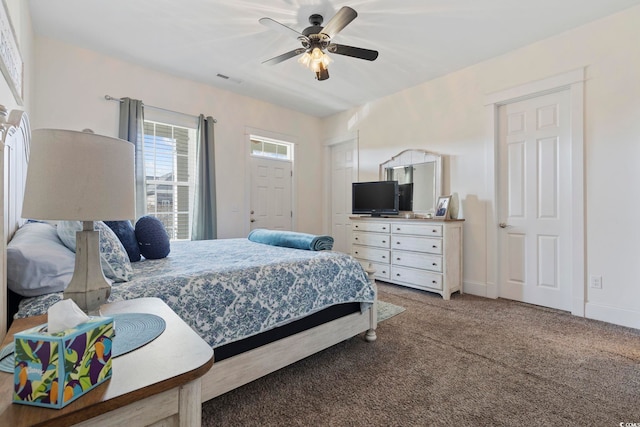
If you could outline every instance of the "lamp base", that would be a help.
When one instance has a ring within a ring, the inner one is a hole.
[[[100,261],[99,236],[99,231],[93,230],[93,221],[85,221],[83,224],[83,230],[76,233],[76,247],[75,268],[72,280],[64,292],[64,299],[70,298],[77,304],[79,308],[89,314],[96,314],[102,304],[106,303],[111,291],[111,285],[104,276]]]

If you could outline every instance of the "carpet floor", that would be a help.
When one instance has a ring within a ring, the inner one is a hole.
[[[640,422],[640,331],[574,316],[565,312],[500,299],[496,300],[455,293],[450,301],[444,301],[439,295],[379,283],[379,299],[403,307],[407,310],[378,324],[378,340],[369,344],[360,337],[355,337],[203,404],[203,426],[544,426],[615,426]]]

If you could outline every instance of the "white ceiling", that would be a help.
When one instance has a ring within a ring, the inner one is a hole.
[[[29,0],[34,29],[37,34],[103,53],[114,57],[320,117],[355,107],[551,36],[638,4],[640,0],[384,0],[49,0]],[[316,81],[312,72],[299,64],[295,58],[273,66],[260,64],[266,60],[301,46],[298,41],[259,24],[259,18],[269,17],[298,31],[309,26],[308,17],[315,12],[324,15],[326,24],[341,6],[351,6],[359,16],[332,40],[336,43],[378,50],[380,54],[376,61],[371,62],[334,54],[329,68],[330,78],[325,81]],[[220,78],[217,74],[229,76],[228,80]]]

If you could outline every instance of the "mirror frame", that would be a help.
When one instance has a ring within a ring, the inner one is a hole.
[[[430,210],[424,211],[413,211],[416,213],[421,213],[426,214],[435,212],[435,208],[438,198],[442,196],[443,188],[443,160],[441,155],[421,149],[408,149],[399,153],[388,160],[380,164],[379,169],[379,180],[387,180],[386,170],[390,168],[413,166],[419,164],[431,162],[435,163],[434,175],[435,187],[434,207]]]

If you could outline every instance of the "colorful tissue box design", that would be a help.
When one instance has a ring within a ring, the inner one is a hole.
[[[15,334],[15,361],[13,401],[17,403],[54,408],[62,408],[112,376],[111,348],[114,336],[113,317],[91,317],[88,321],[77,326],[54,334],[46,334],[46,324]]]

